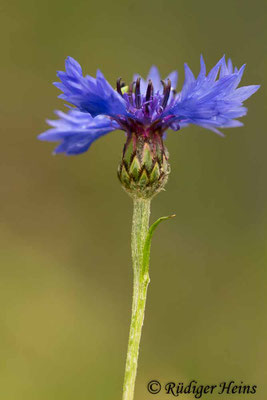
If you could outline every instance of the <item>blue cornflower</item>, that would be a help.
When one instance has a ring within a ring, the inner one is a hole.
[[[81,67],[77,61],[69,56],[66,61],[66,72],[57,72],[61,82],[56,82],[55,86],[63,92],[59,97],[68,102],[73,106],[67,113],[56,112],[60,119],[53,121],[48,121],[52,128],[38,136],[40,140],[49,141],[57,141],[61,144],[55,149],[54,153],[78,154],[86,151],[96,139],[114,130],[119,129],[125,131],[129,137],[133,132],[144,137],[150,136],[154,133],[163,137],[168,128],[177,130],[190,124],[198,125],[211,130],[221,135],[220,128],[243,126],[237,119],[245,115],[247,111],[242,102],[258,90],[259,85],[251,85],[238,88],[244,71],[245,64],[239,69],[233,68],[231,60],[226,63],[224,56],[206,75],[206,68],[202,55],[200,63],[201,67],[199,75],[196,79],[189,67],[185,63],[185,81],[181,91],[177,93],[176,88],[178,76],[177,72],[172,72],[165,80],[161,80],[157,67],[152,66],[146,81],[136,74],[132,83],[126,86],[119,77],[115,89],[111,86],[99,70],[95,78],[88,75],[83,76]]]

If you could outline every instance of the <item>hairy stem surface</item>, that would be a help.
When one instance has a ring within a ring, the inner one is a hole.
[[[132,235],[131,239],[132,251],[133,273],[134,277],[133,282],[133,292],[132,313],[129,337],[127,356],[124,382],[123,389],[123,400],[133,400],[134,394],[134,390],[137,368],[140,341],[141,337],[142,327],[144,318],[147,290],[149,282],[149,254],[150,246],[146,245],[149,229],[150,203],[150,199],[134,199],[134,206],[132,226]]]

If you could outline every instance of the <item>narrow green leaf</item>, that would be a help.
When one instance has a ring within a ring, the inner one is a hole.
[[[173,215],[162,217],[161,217],[151,225],[149,229],[146,237],[144,246],[143,251],[143,258],[142,275],[143,275],[148,271],[149,265],[150,252],[152,237],[155,230],[158,225],[163,221],[167,220],[176,216],[174,213]]]

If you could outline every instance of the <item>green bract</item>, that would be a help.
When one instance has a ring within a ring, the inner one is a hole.
[[[125,145],[121,162],[118,169],[118,176],[121,183],[125,190],[134,198],[143,198],[147,199],[151,198],[156,194],[163,189],[167,182],[170,171],[170,166],[168,160],[168,152],[163,143],[161,135],[156,132],[144,135],[133,133],[129,136]]]

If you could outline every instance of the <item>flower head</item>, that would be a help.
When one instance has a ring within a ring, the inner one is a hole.
[[[38,136],[40,140],[51,141],[59,141],[60,145],[55,149],[54,153],[78,154],[85,152],[96,139],[116,129],[124,130],[129,137],[134,133],[145,138],[155,134],[163,137],[168,128],[177,130],[191,124],[199,125],[220,134],[220,128],[237,127],[243,124],[236,119],[245,115],[247,111],[242,102],[259,89],[258,85],[238,87],[244,71],[244,65],[239,69],[233,68],[231,60],[226,63],[224,56],[207,75],[203,56],[200,62],[200,72],[196,79],[189,67],[185,63],[185,80],[181,91],[177,93],[176,88],[178,72],[171,73],[165,80],[161,80],[157,67],[152,67],[146,80],[137,75],[128,86],[119,78],[116,83],[116,90],[111,86],[99,70],[95,78],[88,75],[83,76],[81,65],[69,56],[66,61],[66,72],[58,72],[59,81],[54,85],[62,91],[60,97],[75,107],[70,109],[68,113],[56,112],[60,119],[55,121],[47,121],[53,128]]]

